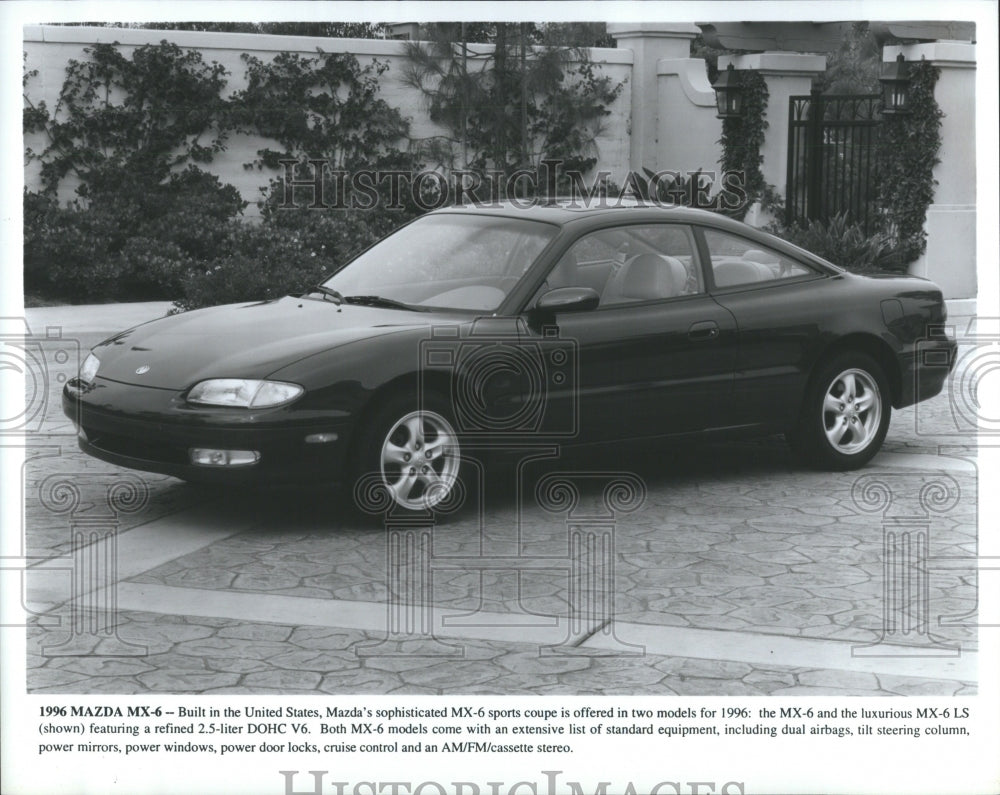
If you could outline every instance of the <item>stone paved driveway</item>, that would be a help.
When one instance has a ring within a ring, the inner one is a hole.
[[[511,468],[487,469],[484,487],[471,490],[467,505],[430,527],[402,527],[384,517],[363,515],[336,489],[218,493],[149,474],[138,475],[142,500],[121,492],[122,472],[78,453],[66,421],[52,411],[41,435],[32,437],[23,476],[29,604],[40,614],[29,628],[28,689],[34,692],[453,693],[654,693],[690,695],[961,694],[974,692],[977,527],[975,450],[956,422],[947,396],[895,414],[884,453],[861,473],[818,473],[797,469],[780,439],[603,452],[599,476],[590,457],[542,459],[519,474]],[[91,594],[71,603],[68,568],[86,541],[115,525],[118,557]],[[899,584],[914,551],[901,546],[906,539],[929,538],[923,558],[961,561],[926,573],[926,597],[886,611],[885,583]],[[642,499],[607,507],[607,473],[634,473]],[[120,609],[89,633],[76,627],[111,587]],[[555,502],[534,487],[553,479],[574,480],[578,499],[572,506]],[[62,372],[55,368],[49,386],[55,400]],[[84,351],[102,334],[80,334]],[[926,534],[918,536],[914,516],[924,521]]]

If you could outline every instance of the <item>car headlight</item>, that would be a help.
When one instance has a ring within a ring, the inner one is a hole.
[[[208,405],[253,408],[271,407],[290,402],[303,394],[304,388],[296,384],[275,381],[248,379],[212,379],[200,382],[191,389],[187,397],[187,402]]]
[[[81,382],[89,385],[95,378],[100,365],[100,360],[91,352],[86,358],[80,368],[78,377]]]

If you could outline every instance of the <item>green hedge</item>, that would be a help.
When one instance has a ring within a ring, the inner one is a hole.
[[[188,269],[181,284],[181,298],[176,301],[176,310],[185,310],[225,303],[272,298],[301,292],[327,278],[353,255],[374,242],[379,235],[367,214],[359,211],[314,211],[302,209],[276,212],[259,224],[242,221],[231,222],[215,256]]]

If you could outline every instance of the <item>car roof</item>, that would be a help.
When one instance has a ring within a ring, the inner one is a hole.
[[[747,230],[746,225],[715,212],[674,205],[660,204],[654,201],[612,197],[578,198],[572,200],[568,198],[511,200],[456,205],[437,209],[430,214],[470,214],[515,217],[564,225],[572,222],[586,220],[639,222],[646,221],[671,221],[708,224],[736,230]]]
[[[805,259],[829,272],[843,272],[842,268],[802,248],[762,230],[717,212],[675,205],[660,204],[656,201],[611,196],[587,198],[526,199],[519,201],[496,201],[491,203],[454,205],[433,211],[427,215],[456,214],[470,214],[528,219],[564,226],[573,225],[577,234],[620,223],[635,224],[657,222],[673,222],[703,225],[747,237],[796,257]]]

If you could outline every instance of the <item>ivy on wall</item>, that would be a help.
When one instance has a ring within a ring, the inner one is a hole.
[[[230,131],[248,131],[271,139],[283,148],[258,151],[259,168],[277,168],[281,157],[326,159],[339,168],[412,166],[412,159],[394,144],[408,137],[408,122],[377,96],[384,65],[361,67],[352,55],[280,55],[269,64],[247,55],[247,88],[224,100],[227,72],[217,62],[205,63],[200,53],[164,41],[126,52],[113,43],[84,48],[88,58],[70,61],[55,108],[30,100],[31,82],[38,71],[24,71],[24,132],[44,134],[45,146],[39,153],[27,148],[26,160],[40,162],[41,191],[25,191],[24,268],[26,292],[66,300],[176,299],[183,308],[286,294],[316,283],[399,221],[399,214],[376,207],[370,212],[316,213],[305,208],[275,213],[266,205],[262,227],[242,221],[245,203],[236,189],[198,167],[223,150]],[[76,184],[76,198],[64,205],[59,200],[59,188],[70,177]]]
[[[420,170],[419,160],[409,149],[410,126],[408,120],[380,96],[380,79],[389,68],[387,63],[374,59],[364,66],[351,53],[327,53],[318,48],[315,58],[295,53],[281,53],[268,63],[245,53],[242,57],[247,66],[247,87],[233,95],[230,101],[230,119],[235,129],[279,143],[282,149],[267,147],[257,151],[257,159],[244,167],[271,170],[275,175],[261,191],[263,195],[260,205],[264,218],[285,225],[328,225],[328,221],[315,218],[316,212],[295,212],[286,207],[277,209],[286,199],[300,202],[304,207],[318,197],[311,189],[299,195],[286,195],[282,161],[297,160],[296,177],[306,182],[319,178],[325,187],[322,202],[333,203],[338,194],[347,205],[352,200],[350,180],[345,180],[341,189],[331,183],[333,171],[394,170],[414,173]],[[383,199],[367,212],[355,213],[350,222],[370,231],[369,243],[419,212],[406,190],[397,197],[389,197],[390,183],[382,180],[373,188]],[[320,175],[315,172],[317,160],[329,165]],[[340,221],[348,221],[342,211]],[[391,203],[395,210],[385,210]]]
[[[61,179],[71,173],[81,182],[81,196],[126,182],[159,183],[180,165],[208,162],[224,148],[226,135],[218,123],[224,103],[220,95],[226,83],[226,70],[217,63],[206,64],[197,50],[185,50],[165,40],[156,45],[140,46],[127,58],[116,44],[98,44],[85,48],[87,60],[70,60],[57,103],[50,114],[44,103],[33,104],[25,92],[24,132],[45,132],[47,145],[40,154],[27,149],[27,159],[41,161],[41,180],[45,191],[55,191]]]
[[[246,131],[279,142],[285,149],[264,148],[258,151],[256,166],[279,169],[279,160],[290,157],[325,158],[333,168],[354,169],[361,168],[400,167],[406,158],[397,146],[408,139],[409,125],[399,112],[379,96],[379,78],[389,69],[387,64],[373,59],[369,65],[361,66],[356,57],[348,53],[325,53],[319,49],[317,57],[308,57],[295,53],[281,53],[268,63],[246,53],[242,57],[247,65],[247,87],[234,95],[231,101],[234,123]]]
[[[471,26],[437,22],[423,31],[429,42],[412,42],[406,46],[407,63],[402,72],[403,82],[423,96],[431,119],[446,130],[445,134],[420,141],[428,159],[444,168],[471,171],[485,179],[487,172],[495,171],[509,176],[521,169],[537,170],[544,160],[559,160],[561,172],[590,170],[598,163],[596,144],[612,106],[624,89],[588,58],[587,50],[546,42],[531,23],[500,23]],[[470,48],[470,35],[492,44],[491,48]]]
[[[935,183],[932,170],[940,162],[941,126],[942,113],[934,97],[934,89],[940,73],[938,68],[926,61],[911,65],[908,99],[909,114],[885,116],[882,124],[878,162],[878,190],[883,226],[894,239],[898,252],[905,263],[912,262],[925,252],[927,242],[924,227],[928,207],[933,202]]]
[[[723,120],[722,136],[719,142],[722,147],[720,162],[723,172],[738,172],[743,174],[747,201],[741,208],[730,214],[742,221],[751,205],[759,201],[764,209],[776,209],[782,200],[774,187],[765,181],[761,167],[763,160],[761,150],[769,124],[766,117],[769,94],[765,80],[760,73],[753,71],[744,71],[740,73],[742,108],[739,118],[727,118]]]

